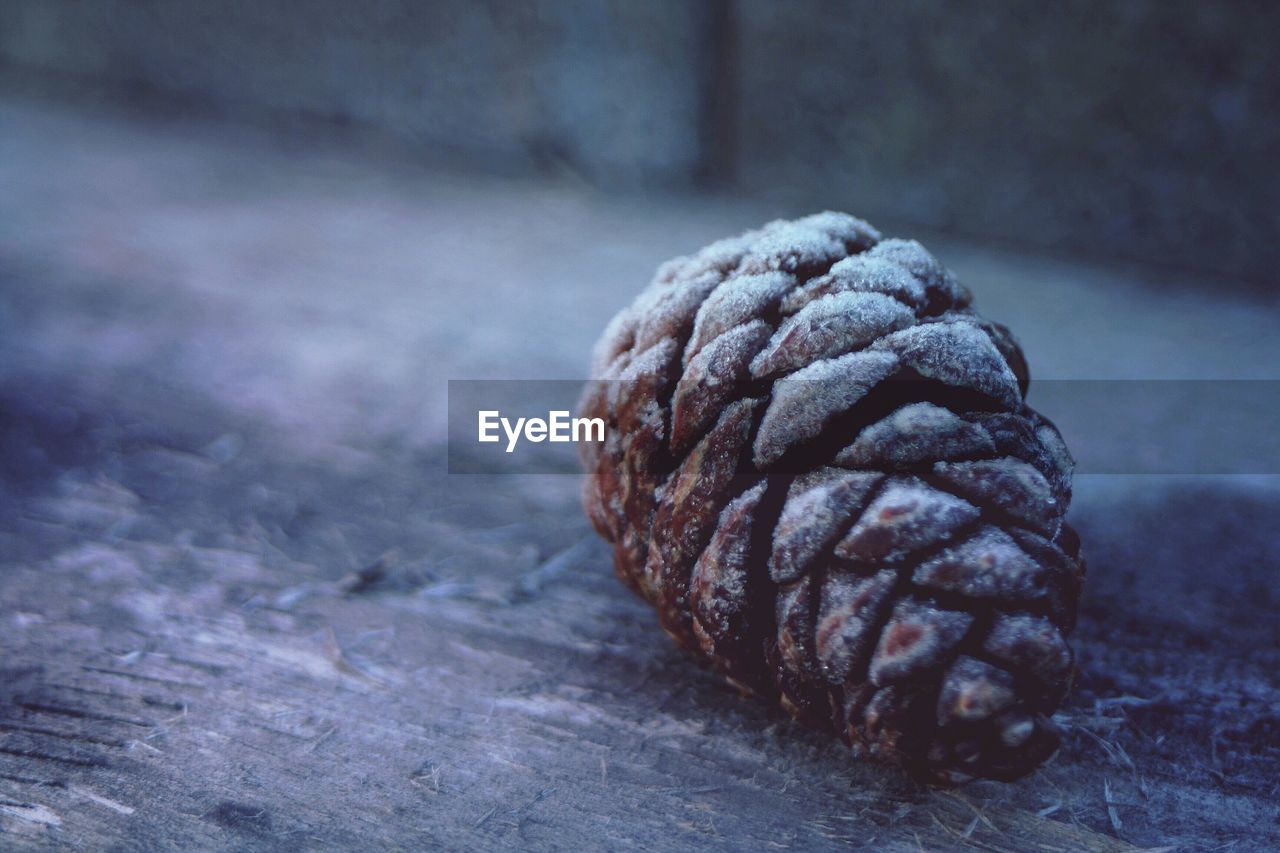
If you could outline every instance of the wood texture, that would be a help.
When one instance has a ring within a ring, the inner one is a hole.
[[[1076,641],[1084,675],[1061,715],[1066,746],[1043,770],[1018,784],[978,783],[947,793],[917,787],[895,772],[853,761],[838,744],[736,694],[673,647],[646,606],[619,584],[579,508],[576,475],[446,476],[442,435],[445,379],[484,376],[581,377],[591,339],[664,258],[760,218],[749,205],[605,201],[553,186],[511,186],[429,174],[328,149],[300,151],[214,128],[8,104],[0,109],[3,237],[0,270],[0,847],[234,848],[363,847],[525,848],[1082,849],[1261,847],[1279,844],[1275,785],[1280,772],[1275,516],[1280,498],[1273,480],[1082,477],[1072,513],[1092,558]],[[1274,357],[1274,307],[1123,286],[1114,274],[932,243],[995,315],[1021,331],[1034,370],[1236,371]],[[1171,335],[1186,343],[1177,356],[1152,354]],[[1075,307],[1067,329],[1054,304]]]

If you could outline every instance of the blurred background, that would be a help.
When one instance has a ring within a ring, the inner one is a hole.
[[[1279,264],[1276,155],[1280,139],[1280,71],[1271,36],[1280,26],[1276,4],[1140,0],[1054,4],[822,3],[781,4],[754,0],[478,2],[246,2],[9,0],[0,19],[0,57],[10,84],[34,92],[67,91],[114,100],[139,100],[260,122],[299,118],[375,131],[399,141],[412,156],[498,174],[547,173],[570,175],[606,190],[715,188],[812,207],[847,198],[860,215],[1066,254],[1129,259],[1266,286]]]
[[[1048,3],[480,0],[465,2],[224,0],[3,0],[0,4],[0,847],[176,848],[739,849],[750,846],[1118,850],[1280,847],[1280,592],[1276,442],[1280,379],[1280,3],[1188,0]],[[1025,781],[929,792],[736,695],[668,642],[651,611],[619,585],[578,504],[579,477],[518,468],[497,476],[449,476],[445,446],[449,379],[583,379],[592,342],[664,260],[768,220],[828,208],[864,216],[888,235],[919,238],[974,291],[980,312],[1013,328],[1032,366],[1031,402],[1056,419],[1082,466],[1071,511],[1091,564],[1075,640],[1081,675],[1057,720],[1065,735],[1061,755]]]

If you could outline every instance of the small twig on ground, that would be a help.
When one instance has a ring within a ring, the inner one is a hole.
[[[1153,704],[1159,700],[1158,696],[1154,698],[1146,698],[1128,695],[1123,695],[1114,697],[1107,697],[1095,699],[1094,704],[1095,711],[1101,711],[1107,708],[1114,707],[1141,707]]]
[[[1136,772],[1136,767],[1122,747],[1107,741],[1085,728],[1076,726],[1076,730],[1081,731],[1100,745],[1114,764]]]
[[[314,741],[310,746],[308,751],[315,752],[319,746],[335,733],[338,727],[336,724],[318,737]]]
[[[594,539],[584,538],[560,551],[536,568],[520,578],[516,585],[512,595],[513,601],[525,600],[535,595],[577,564],[594,546]]]
[[[337,582],[338,590],[346,594],[355,594],[367,591],[384,580],[388,572],[401,559],[401,551],[397,548],[393,548],[386,551],[374,561],[355,571],[350,573]]]
[[[1104,779],[1104,799],[1107,805],[1107,811],[1112,827],[1118,835],[1122,828],[1122,824],[1115,806],[1116,805],[1108,779]]]
[[[430,761],[425,761],[415,772],[410,775],[410,782],[415,785],[425,787],[437,794],[441,792],[440,779],[442,768]]]

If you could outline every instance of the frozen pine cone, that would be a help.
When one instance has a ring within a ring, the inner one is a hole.
[[[1029,377],[1022,353],[1007,330],[972,311],[970,293],[916,241],[885,238],[859,218],[830,212],[763,227],[664,264],[647,290],[611,322],[597,346],[581,414],[607,421],[606,441],[585,446],[585,507],[595,527],[612,544],[618,576],[657,608],[661,625],[679,644],[707,659],[741,689],[777,702],[796,718],[839,734],[856,753],[895,763],[930,782],[955,783],[974,777],[1013,779],[1033,770],[1057,748],[1058,738],[1050,718],[1071,683],[1074,657],[1067,641],[1085,568],[1075,533],[1063,521],[1070,499],[1072,460],[1054,426],[1023,403]]]

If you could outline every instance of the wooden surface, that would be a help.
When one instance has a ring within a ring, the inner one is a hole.
[[[664,258],[779,213],[730,202],[598,199],[570,186],[512,185],[424,173],[386,158],[181,122],[116,117],[8,100],[0,109],[0,827],[0,847],[269,849],[279,847],[947,849],[1254,849],[1280,844],[1280,704],[1274,478],[1080,477],[1073,514],[1092,560],[1076,641],[1084,674],[1061,715],[1065,748],[1044,770],[1016,784],[976,783],[951,792],[920,789],[895,772],[854,762],[838,744],[734,693],[671,646],[652,613],[613,578],[605,547],[588,531],[572,474],[446,476],[442,440],[447,378],[580,377],[594,335]],[[1037,376],[1267,376],[1277,368],[1276,306],[1210,298],[1190,282],[1022,257],[942,240],[929,245],[972,286],[984,311],[1018,330]]]

